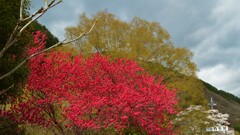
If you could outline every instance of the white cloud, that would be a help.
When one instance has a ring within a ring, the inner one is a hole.
[[[200,66],[200,72],[198,73],[198,77],[212,84],[218,88],[240,95],[240,86],[239,82],[240,78],[240,73],[239,69],[240,63],[237,59],[239,58],[240,54],[238,51],[240,48],[240,43],[236,35],[240,35],[240,9],[238,5],[240,5],[240,1],[232,0],[224,1],[226,0],[222,0],[217,2],[208,16],[204,16],[212,23],[203,26],[199,28],[193,33],[189,34],[188,39],[193,41],[197,44],[195,48],[193,48],[195,55],[194,59]]]
[[[230,83],[232,80],[232,75],[234,75],[234,73],[232,73],[232,70],[227,68],[226,66],[222,64],[219,64],[214,66],[201,69],[199,73],[198,72],[198,76],[204,80],[206,80],[208,82],[213,84],[214,85],[221,86],[222,89],[225,86],[224,83]]]
[[[74,24],[75,23],[64,21],[58,21],[60,22],[56,23],[49,24],[49,29],[53,34],[54,35],[56,36],[61,40],[65,39],[64,35],[65,31],[65,28],[69,26],[73,26]]]
[[[218,89],[226,90],[230,90],[229,92],[236,94],[240,91],[238,91],[240,88],[240,87],[238,83],[240,74],[240,70],[238,67],[234,67],[230,68],[222,64],[219,64],[214,66],[201,69],[199,73],[198,71],[198,77],[211,84],[214,86],[217,86]]]
[[[223,1],[218,2],[211,12],[208,16],[203,16],[205,17],[201,19],[206,19],[211,21],[211,23],[207,25],[205,25],[199,28],[194,32],[189,34],[189,38],[195,40],[201,40],[198,46],[199,47],[205,47],[211,45],[218,45],[218,43],[227,38],[229,33],[230,33],[230,35],[233,30],[239,30],[240,28],[240,16],[239,11],[240,13],[240,8],[237,6],[240,5],[240,1],[236,1],[230,0],[226,1],[221,0]]]
[[[234,20],[238,20],[239,22],[240,16],[239,12],[240,10],[239,6],[240,2],[240,1],[232,0],[220,0],[216,5],[216,6],[213,10],[213,11],[210,17],[216,20],[217,22],[222,23],[222,22],[226,22],[226,20],[230,21]]]

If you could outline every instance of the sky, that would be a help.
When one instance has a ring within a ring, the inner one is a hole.
[[[193,60],[197,65],[199,70],[197,74],[199,78],[211,84],[217,88],[234,94],[240,96],[240,49],[240,7],[239,9],[240,1],[238,0],[160,0],[62,0],[64,1],[47,12],[44,16],[39,19],[39,22],[44,25],[56,36],[62,41],[64,38],[65,30],[64,29],[69,26],[76,26],[79,21],[79,17],[82,13],[86,13],[86,15],[91,16],[95,14],[99,11],[107,11],[114,14],[121,19],[125,21],[130,21],[135,15],[149,21],[156,21],[160,23],[160,25],[170,33],[172,41],[176,47],[185,47],[194,52]],[[44,6],[43,0],[32,0],[31,12],[38,9],[39,7]]]

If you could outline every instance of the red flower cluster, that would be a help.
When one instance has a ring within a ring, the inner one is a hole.
[[[160,79],[156,79],[155,77],[143,73],[143,69],[134,62],[130,60],[120,59],[111,60],[98,54],[94,54],[91,58],[83,58],[81,55],[73,57],[69,54],[58,52],[50,52],[52,53],[39,55],[29,60],[30,73],[26,87],[31,96],[30,100],[24,102],[30,104],[18,112],[24,115],[36,114],[36,109],[40,108],[49,112],[49,105],[57,105],[61,110],[61,114],[67,124],[66,126],[77,126],[80,130],[89,129],[102,129],[108,127],[112,127],[119,131],[122,131],[130,125],[140,127],[150,134],[172,134],[172,127],[168,116],[175,113],[174,107],[177,103],[175,92],[176,91],[167,89]],[[34,38],[36,42],[34,42],[40,46],[30,49],[30,53],[33,53],[38,50],[43,48],[43,40],[39,40]],[[27,117],[27,121],[34,121],[37,117]],[[51,117],[47,117],[43,118],[47,121],[51,120]],[[43,37],[40,32],[36,37]],[[43,117],[42,113],[38,113]]]

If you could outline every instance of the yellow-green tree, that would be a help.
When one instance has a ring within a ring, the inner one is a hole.
[[[173,88],[179,90],[180,107],[185,108],[191,105],[207,105],[206,101],[204,97],[204,87],[202,83],[195,78],[195,73],[197,69],[195,64],[192,60],[193,54],[192,52],[185,48],[178,48],[174,46],[170,39],[170,36],[166,30],[162,28],[158,22],[150,22],[145,20],[138,17],[134,17],[130,22],[125,22],[121,20],[114,15],[110,13],[104,12],[100,12],[90,18],[83,14],[80,17],[79,25],[66,28],[66,36],[69,38],[73,38],[77,37],[80,33],[85,31],[91,27],[90,25],[96,18],[98,21],[95,28],[89,36],[80,41],[72,43],[75,47],[79,49],[82,53],[87,55],[94,52],[98,52],[115,57],[123,57],[131,59],[135,59],[139,64],[152,74],[161,76],[168,85],[169,88]],[[188,75],[184,76],[183,74]]]
[[[69,38],[73,38],[78,36],[79,32],[83,32],[92,26],[88,25],[95,21],[94,20],[98,19],[98,21],[95,28],[89,36],[82,40],[73,43],[79,50],[85,54],[90,54],[94,52],[98,52],[116,57],[124,57],[132,59],[145,61],[150,62],[159,63],[165,67],[171,69],[189,76],[195,76],[197,68],[194,62],[192,62],[193,53],[189,50],[185,48],[176,48],[170,40],[170,36],[166,30],[162,28],[158,22],[150,22],[145,20],[138,17],[133,18],[130,22],[125,22],[121,20],[114,15],[110,13],[106,12],[100,12],[90,18],[83,14],[80,17],[79,25],[66,28],[66,36]]]
[[[204,96],[204,86],[202,82],[198,79],[195,77],[190,76],[186,76],[175,71],[171,69],[166,68],[160,64],[158,63],[147,62],[139,61],[138,63],[147,71],[151,73],[156,76],[162,77],[163,78],[163,82],[167,84],[167,87],[172,88],[178,90],[179,104],[180,107],[182,108],[186,108],[190,106],[191,105],[200,105],[205,106],[207,105],[207,101]]]

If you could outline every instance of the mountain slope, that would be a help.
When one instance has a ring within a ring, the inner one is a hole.
[[[234,130],[239,130],[240,126],[240,98],[237,97],[229,93],[225,92],[221,90],[219,90],[211,85],[203,81],[202,81],[205,87],[204,93],[205,91],[205,97],[210,101],[211,96],[216,103],[217,101],[217,106],[215,106],[215,109],[217,109],[222,113],[226,113],[230,114],[229,121],[231,123],[231,127],[233,127],[236,129]]]
[[[160,64],[149,62],[140,61],[138,62],[143,68],[144,66],[145,70],[157,76],[159,76],[163,78],[163,82],[167,84],[168,87],[180,90],[180,93],[178,94],[179,98],[180,99],[179,104],[181,108],[186,108],[190,106],[191,105],[198,105],[207,106],[207,104],[210,100],[212,96],[215,102],[216,101],[218,105],[214,108],[217,109],[222,113],[226,113],[230,114],[229,121],[231,123],[231,127],[234,127],[234,129],[240,131],[240,98],[237,97],[231,94],[221,90],[219,90],[213,86],[208,83],[196,78],[188,76],[186,76],[175,71],[164,67]]]

